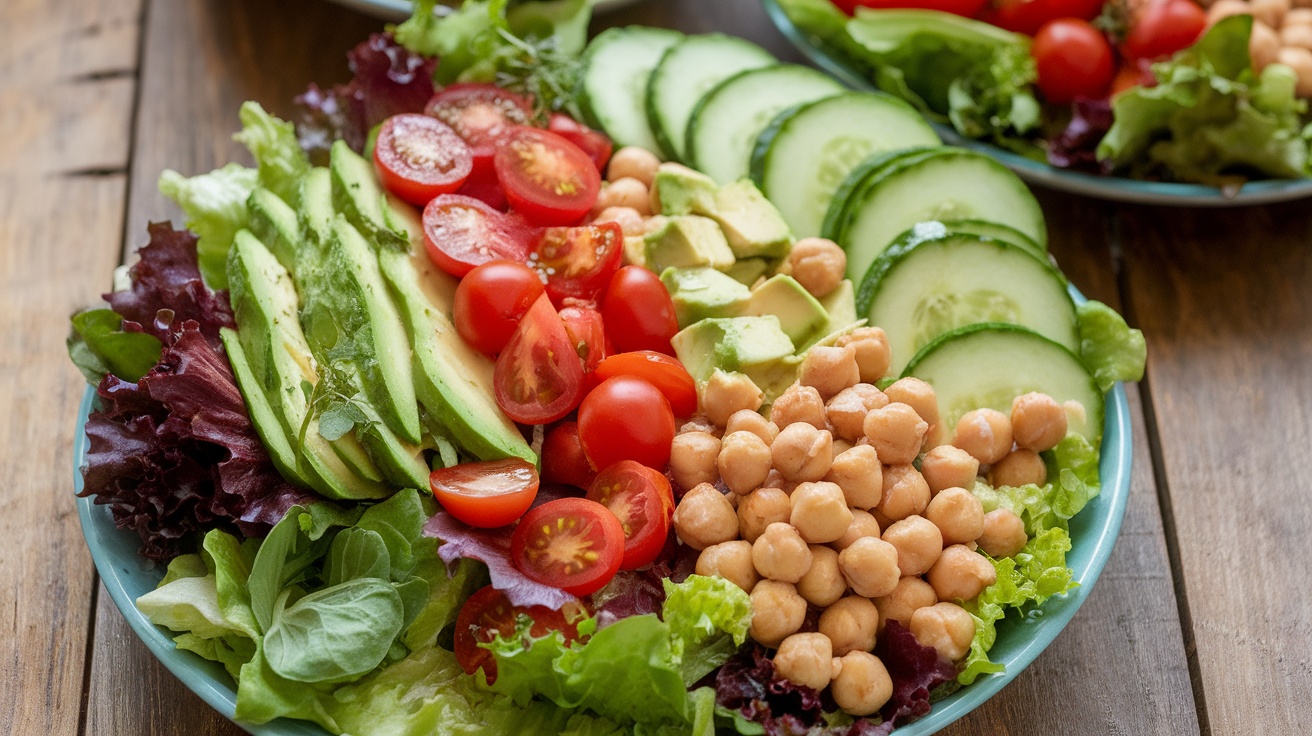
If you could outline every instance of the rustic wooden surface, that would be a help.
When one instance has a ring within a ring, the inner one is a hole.
[[[1312,573],[1304,552],[1312,518],[1312,210],[1305,204],[1210,212],[1113,205],[1042,192],[1055,254],[1074,283],[1090,296],[1119,306],[1149,336],[1149,380],[1130,392],[1136,462],[1126,521],[1111,560],[1084,607],[1057,641],[1001,693],[943,734],[1302,734],[1312,732]],[[94,0],[90,2],[9,0],[0,4],[0,265],[0,405],[8,410],[0,434],[0,664],[0,731],[19,734],[235,734],[242,733],[189,692],[146,651],[100,588],[76,521],[70,483],[72,423],[83,384],[62,353],[67,315],[105,288],[112,265],[142,242],[146,222],[179,214],[155,192],[155,179],[164,167],[197,174],[243,154],[230,138],[240,101],[253,98],[282,115],[307,82],[333,83],[346,77],[344,52],[382,23],[319,0]],[[796,58],[753,0],[652,0],[601,19],[600,24],[650,23],[695,31],[723,30],[752,38],[790,61]]]

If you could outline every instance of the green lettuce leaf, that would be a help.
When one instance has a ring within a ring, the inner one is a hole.
[[[67,348],[71,359],[92,385],[98,385],[107,373],[135,383],[158,363],[163,347],[156,337],[146,333],[121,331],[122,317],[108,308],[85,310],[73,316],[71,321],[73,330],[67,341]]]
[[[846,41],[846,25],[849,18],[829,0],[779,0],[779,6],[796,26],[811,35],[813,39],[835,48],[842,48]]]
[[[185,214],[187,228],[200,237],[197,248],[200,270],[207,284],[215,289],[227,288],[226,258],[236,233],[245,226],[248,220],[246,202],[258,182],[257,171],[232,162],[208,173],[187,178],[173,170],[165,170],[160,176],[158,184],[161,193],[175,201]]]
[[[1005,486],[993,487],[979,480],[971,490],[981,502],[986,512],[1005,507],[1022,518],[1029,536],[1034,537],[1054,528],[1066,530],[1069,520],[1082,510],[1100,491],[1098,472],[1098,452],[1084,437],[1070,433],[1055,449],[1043,454],[1048,470],[1049,482],[1041,486],[1032,484],[1016,487]]]
[[[1037,67],[1026,43],[994,46],[988,61],[973,68],[951,82],[948,91],[948,117],[956,130],[966,137],[992,141],[1008,149],[1034,159],[1046,161],[1046,153],[1030,138],[1040,126],[1041,108],[1032,91],[1037,78]]]
[[[683,584],[676,584],[667,579],[663,581],[666,595],[662,618],[670,629],[673,654],[680,663],[680,669],[685,685],[691,685],[722,664],[745,642],[751,621],[752,610],[749,597],[739,588],[721,577],[690,576]]]
[[[1081,359],[1093,374],[1103,392],[1107,392],[1116,381],[1138,381],[1142,379],[1145,367],[1147,354],[1146,342],[1140,330],[1130,328],[1121,316],[1105,304],[1095,301],[1088,301],[1077,307]]]
[[[239,114],[243,129],[233,137],[249,150],[257,162],[257,176],[259,184],[272,191],[292,207],[298,206],[301,179],[310,169],[309,160],[297,141],[295,126],[268,113],[257,102],[247,101],[241,106]]]

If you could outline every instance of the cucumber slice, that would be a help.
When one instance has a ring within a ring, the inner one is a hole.
[[[1015,228],[1041,245],[1046,244],[1046,227],[1041,209],[1030,191],[1016,175],[989,157],[969,150],[945,147],[892,163],[874,175],[854,193],[847,204],[846,216],[836,240],[848,253],[848,276],[861,275],[880,253],[900,234],[919,222],[946,219],[986,219]]]
[[[1000,240],[1020,246],[1043,259],[1047,260],[1047,249],[1034,240],[1018,230],[1012,227],[998,223],[979,219],[950,219],[941,222],[950,232],[973,234]]]
[[[1079,350],[1076,308],[1057,269],[1017,245],[977,235],[949,232],[939,223],[923,223],[902,236],[872,264],[859,288],[856,312],[886,331],[892,356],[890,371],[898,374],[919,350],[942,334],[973,324],[986,322],[1022,325],[1074,352]]]
[[[846,222],[849,210],[848,204],[854,199],[854,194],[874,175],[896,162],[925,154],[934,151],[936,147],[919,147],[880,154],[874,154],[857,164],[847,175],[832,194],[821,228],[820,236],[837,241]]]
[[[871,155],[914,147],[941,145],[937,134],[910,105],[890,95],[877,92],[850,92],[790,108],[775,118],[758,138],[751,158],[751,175],[766,196],[775,203],[797,238],[819,235],[830,202],[839,186],[854,167]]]
[[[588,124],[604,131],[618,147],[632,145],[654,152],[659,149],[646,116],[645,93],[648,78],[666,50],[684,38],[683,34],[674,30],[637,26],[608,29],[597,36],[589,45],[583,57],[584,68],[580,86],[580,106]]]
[[[667,49],[649,78],[645,99],[647,118],[656,141],[667,158],[686,160],[684,139],[689,118],[701,97],[718,83],[740,72],[777,64],[774,56],[755,44],[740,38],[714,33],[687,37]]]
[[[782,64],[741,72],[719,83],[700,99],[689,120],[686,135],[687,156],[690,164],[723,185],[747,176],[752,150],[759,135],[776,115],[792,106],[841,93],[845,90],[837,81],[816,70],[801,66]]]
[[[985,323],[971,326],[943,335],[922,349],[901,374],[920,378],[934,386],[943,425],[949,432],[966,412],[980,408],[992,408],[1009,415],[1012,401],[1017,396],[1033,391],[1048,394],[1059,402],[1076,401],[1085,409],[1083,421],[1071,416],[1069,430],[1087,438],[1095,449],[1099,446],[1103,425],[1104,397],[1093,377],[1076,355],[1065,348],[1027,329],[1013,325]]]

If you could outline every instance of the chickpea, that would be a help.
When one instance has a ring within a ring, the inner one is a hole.
[[[645,226],[643,216],[636,210],[630,207],[614,206],[598,211],[592,222],[615,222],[620,225],[625,236],[640,236],[645,234]]]
[[[864,425],[866,416],[871,410],[885,407],[889,402],[889,398],[874,385],[863,383],[858,383],[835,394],[826,405],[826,416],[829,422],[834,428],[836,435],[854,443],[865,436]]]
[[[642,183],[645,187],[650,188],[661,163],[658,157],[650,151],[637,146],[626,146],[614,152],[607,167],[607,179],[612,182],[625,178],[633,178]]]
[[[957,604],[948,602],[942,602],[916,610],[912,615],[909,628],[919,643],[936,649],[941,656],[951,661],[958,661],[966,656],[976,632],[974,618],[967,611]]]
[[[891,354],[886,334],[880,327],[862,327],[845,334],[835,342],[840,347],[851,345],[855,348],[861,381],[873,385],[887,373],[891,362]]]
[[[967,543],[976,540],[984,531],[984,513],[982,504],[974,494],[963,488],[955,487],[944,489],[932,498],[925,512],[925,517],[938,528],[946,545]]]
[[[797,633],[789,636],[783,640],[773,658],[773,662],[778,675],[796,684],[822,690],[829,685],[833,669],[832,663],[833,655],[832,646],[827,636],[819,633]]]
[[[891,521],[897,521],[925,511],[931,498],[929,488],[920,472],[910,465],[900,465],[883,468],[883,488],[881,501],[876,508]],[[881,524],[885,529],[889,524]]]
[[[869,651],[875,647],[879,615],[876,606],[869,599],[858,596],[847,596],[832,604],[821,614],[818,625],[819,631],[830,639],[834,655],[841,657],[852,651]]]
[[[795,584],[805,575],[812,563],[812,554],[807,544],[794,528],[785,522],[771,523],[752,545],[752,560],[757,571],[764,578]]]
[[[1312,25],[1312,9],[1308,8],[1306,2],[1298,3],[1299,7],[1294,7],[1286,14],[1282,30],[1288,29],[1295,26]],[[1291,45],[1288,41],[1285,45]],[[1303,45],[1301,44],[1292,44],[1295,45]]]
[[[857,540],[841,552],[839,558],[840,569],[849,586],[856,594],[869,598],[887,595],[895,588],[900,576],[898,564],[898,551],[894,546],[878,538],[866,537]]]
[[[733,540],[709,546],[702,550],[696,562],[695,573],[699,575],[721,577],[736,585],[749,593],[760,579],[752,560],[752,547],[750,543],[740,540]]]
[[[822,608],[829,606],[841,598],[847,587],[839,566],[839,553],[831,548],[819,545],[810,545],[811,565],[796,585],[798,593],[812,605]]]
[[[841,669],[831,682],[830,691],[837,705],[845,712],[854,716],[872,715],[885,705],[892,696],[893,687],[891,679],[882,661],[876,656],[867,652],[850,652],[842,658]]]
[[[772,454],[769,446],[759,436],[747,431],[725,434],[721,442],[721,448],[717,460],[719,475],[729,489],[739,495],[746,495],[760,486],[765,480],[771,468]]]
[[[1029,484],[1042,485],[1047,481],[1047,468],[1042,458],[1033,450],[1019,449],[1012,452],[991,467],[989,474],[990,483],[995,486],[1006,486],[1017,487]]]
[[[905,404],[912,407],[916,412],[929,426],[925,438],[925,446],[936,446],[942,442],[939,436],[941,429],[940,415],[935,391],[931,385],[920,379],[913,377],[907,377],[897,380],[883,391],[890,401]]]
[[[769,526],[775,523],[788,521],[791,514],[791,501],[787,493],[778,488],[763,487],[739,499],[737,511],[742,538],[749,542],[755,542]]]
[[[1042,452],[1053,448],[1066,436],[1068,427],[1066,412],[1052,397],[1036,392],[1032,392],[1017,397],[1012,401],[1011,420],[1014,441],[1019,447],[1037,452]]]
[[[1255,20],[1260,21],[1274,29],[1280,28],[1283,24],[1286,13],[1290,10],[1291,5],[1290,0],[1250,0],[1249,9]]]
[[[814,387],[823,399],[827,400],[842,391],[859,383],[860,378],[856,358],[855,349],[851,345],[843,347],[814,346],[808,351],[799,368],[799,381],[801,385]]]
[[[871,411],[866,417],[864,423],[864,431],[882,462],[891,465],[901,465],[911,463],[919,453],[929,426],[910,405],[894,402],[884,407]]]
[[[803,421],[783,427],[771,448],[775,469],[779,471],[785,480],[799,482],[821,480],[829,470],[832,462],[832,436],[827,430],[819,430]]]
[[[777,398],[771,407],[770,419],[782,430],[795,423],[806,423],[818,429],[825,429],[827,425],[824,401],[816,388],[795,383]]]
[[[738,535],[738,520],[734,509],[729,500],[711,484],[700,484],[686,493],[676,507],[673,518],[674,527],[679,539],[692,548],[700,551],[709,546],[736,539]]]
[[[1279,31],[1279,37],[1282,44],[1285,48],[1297,48],[1312,49],[1312,19],[1305,23],[1290,24],[1288,21]]]
[[[790,275],[811,294],[818,298],[826,296],[839,286],[844,277],[846,269],[846,253],[831,240],[817,237],[808,237],[797,241],[793,246],[781,270]]]
[[[943,541],[941,533],[933,523],[918,515],[913,515],[892,524],[885,530],[881,538],[886,542],[894,546],[898,553],[898,565],[902,576],[917,576],[927,571],[937,559],[943,548]]]
[[[892,524],[894,520],[883,514],[877,506],[867,510],[875,520],[881,530],[886,528]]]
[[[631,208],[644,218],[652,215],[651,205],[648,187],[635,178],[627,177],[603,184],[591,211],[594,220],[602,212],[609,208],[616,207],[622,207]]]
[[[753,589],[750,595],[753,613],[749,633],[753,639],[767,647],[776,647],[787,637],[800,629],[804,621],[807,609],[806,601],[799,595],[792,584],[773,580],[761,580]]]
[[[1236,15],[1252,15],[1251,6],[1244,0],[1218,0],[1207,9],[1206,19],[1209,27],[1215,24],[1224,18]]]
[[[922,608],[936,604],[938,597],[931,585],[919,577],[902,577],[893,592],[874,601],[875,605],[879,612],[879,630],[883,630],[889,620],[895,620],[904,626],[908,626],[914,612]]]
[[[706,432],[700,431],[693,431],[676,435],[671,445],[670,468],[675,481],[681,488],[690,489],[702,483],[713,484],[719,477],[716,460],[721,451],[721,440]]]
[[[985,408],[968,412],[958,421],[952,444],[963,449],[982,463],[991,464],[999,461],[1010,452],[1013,442],[1013,435],[1010,422],[1007,416],[995,410]]]
[[[1249,41],[1249,50],[1254,70],[1259,72],[1277,61],[1281,47],[1278,35],[1272,27],[1260,21],[1254,20]]]
[[[844,534],[853,518],[842,489],[835,482],[802,482],[794,491],[790,498],[792,505],[790,523],[807,542],[813,544],[822,544],[834,541]]]
[[[1028,541],[1023,521],[1020,517],[1009,509],[999,508],[985,514],[983,518],[983,529],[977,540],[980,549],[995,558],[1011,557],[1019,553]]]
[[[831,444],[831,454],[833,459],[835,459],[848,450],[852,449],[855,445],[852,443],[842,439],[835,437]]]
[[[1291,68],[1297,76],[1296,95],[1303,98],[1312,97],[1312,51],[1305,47],[1289,46],[1280,50],[1277,58],[1278,62]],[[1312,29],[1306,26],[1300,28],[1307,28]]]
[[[962,545],[952,545],[943,550],[938,560],[928,572],[927,579],[941,600],[970,600],[978,596],[982,590],[996,581],[996,571],[993,565],[983,556]]]
[[[704,432],[719,437],[721,430],[704,415],[697,414],[690,418],[677,430],[679,434],[691,432]]]
[[[928,451],[922,461],[921,472],[932,493],[937,493],[952,487],[970,488],[974,484],[979,471],[979,461],[964,450],[951,445],[941,445]]]
[[[830,544],[833,549],[840,551],[845,549],[858,539],[864,537],[879,537],[881,533],[879,524],[875,517],[868,512],[860,509],[852,509],[853,519],[848,528],[841,537]]]
[[[723,427],[734,413],[741,410],[757,411],[763,402],[764,394],[748,376],[740,373],[731,373],[715,370],[700,394],[702,410],[716,426]]]
[[[825,479],[836,484],[842,489],[848,506],[863,509],[868,509],[877,505],[881,500],[883,493],[883,470],[878,455],[873,447],[867,445],[854,447],[841,453],[834,458]]]
[[[725,425],[725,435],[735,432],[746,431],[756,435],[768,445],[773,442],[779,431],[778,426],[770,422],[757,411],[744,409],[733,413],[728,419]]]

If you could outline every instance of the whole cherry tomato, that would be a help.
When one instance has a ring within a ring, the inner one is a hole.
[[[1048,101],[1057,104],[1068,104],[1078,97],[1101,98],[1108,92],[1116,70],[1113,51],[1105,36],[1088,22],[1079,19],[1067,18],[1053,21],[1044,26],[1035,37],[1031,51],[1036,61],[1038,76],[1038,86]]]

